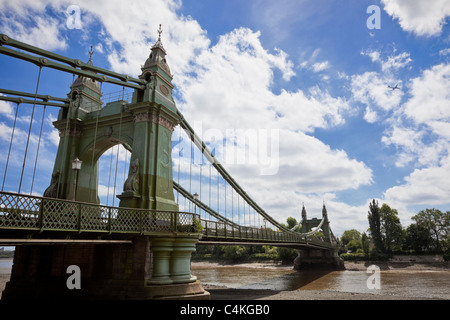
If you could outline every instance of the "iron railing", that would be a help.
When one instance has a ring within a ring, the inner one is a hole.
[[[4,192],[0,192],[0,229],[19,229],[42,231],[90,232],[140,234],[169,233],[201,233],[200,216],[197,214],[175,211],[153,210],[122,208],[57,199]]]
[[[260,228],[245,226],[238,226],[222,221],[213,221],[201,219],[202,233],[203,235],[202,240],[223,241],[242,241],[268,243],[266,242],[275,243],[309,244],[322,247],[330,248],[334,247],[333,244],[324,241],[313,236],[306,237],[298,233],[291,232],[289,233],[262,227]]]

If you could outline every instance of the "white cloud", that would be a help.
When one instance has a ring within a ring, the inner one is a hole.
[[[404,166],[412,163],[416,168],[410,175],[405,178],[405,183],[388,189],[385,193],[385,199],[390,202],[407,205],[437,205],[449,204],[450,185],[448,182],[450,178],[450,113],[448,109],[450,105],[450,65],[440,64],[426,70],[418,77],[411,81],[410,91],[411,97],[401,108],[402,113],[394,123],[393,128],[382,140],[385,144],[395,146],[398,150],[397,166]]]
[[[384,194],[386,201],[390,202],[405,203],[409,205],[431,205],[446,204],[450,203],[449,197],[450,191],[450,183],[447,182],[450,180],[450,156],[442,160],[441,166],[432,166],[422,169],[417,169],[405,178],[406,182],[405,184],[393,187],[387,190]]]
[[[321,48],[316,48],[308,59],[304,61],[300,62],[299,67],[303,69],[311,70],[311,71],[316,73],[321,72],[331,67],[329,61],[327,60],[321,61],[317,61],[317,58],[321,51],[322,51]],[[304,53],[301,55],[303,56],[306,54]]]
[[[367,106],[365,111],[364,118],[368,123],[372,123],[376,122],[376,121],[378,117],[376,112],[372,110],[369,106]]]
[[[422,75],[412,80],[411,88],[412,98],[408,100],[404,107],[404,111],[407,116],[411,118],[417,123],[423,123],[431,121],[450,121],[450,64],[440,64],[424,71]]]
[[[450,111],[448,107],[450,104],[450,65],[440,64],[424,71],[421,76],[411,80],[410,90],[411,98],[400,107],[398,119],[393,122],[393,127],[382,140],[386,145],[393,145],[398,148],[400,156],[397,162],[397,166],[404,166],[416,160],[418,165],[424,166],[437,165],[442,158],[450,152],[450,127],[448,123],[450,120]]]
[[[312,68],[314,72],[319,72],[324,70],[330,67],[328,61],[324,61],[322,62],[318,62],[312,65]]]
[[[384,10],[395,19],[398,19],[399,23],[403,30],[414,33],[419,36],[436,36],[440,34],[448,16],[450,16],[450,2],[447,0],[435,0],[431,1],[425,0],[381,0],[384,5]]]
[[[0,26],[2,32],[15,39],[47,50],[67,49],[67,40],[61,35],[60,31],[64,29],[65,19],[60,19],[43,14],[47,5],[38,1],[28,1],[24,2],[8,1],[0,1]]]
[[[447,49],[443,49],[439,51],[439,55],[446,55],[450,54],[450,48],[445,48]]]
[[[270,88],[274,80],[274,69],[278,68],[283,72],[291,73],[291,62],[278,51],[273,54],[262,48],[258,33],[245,28],[241,28],[221,37],[216,45],[200,53],[194,64],[198,70],[196,77],[187,78],[182,87],[183,100],[179,105],[189,122],[202,121],[204,130],[215,129],[225,135],[226,130],[233,128],[242,129],[279,129],[278,174],[261,177],[259,167],[248,164],[226,166],[232,175],[255,200],[259,204],[280,221],[284,221],[296,211],[303,197],[320,199],[322,195],[333,191],[354,188],[372,183],[372,171],[364,163],[351,158],[342,150],[334,150],[319,140],[307,134],[313,132],[315,128],[327,128],[343,124],[345,113],[349,111],[349,105],[345,99],[333,97],[327,92],[313,86],[307,93],[300,90],[293,92],[282,89],[279,94],[273,93]],[[276,201],[272,198],[277,194]]]
[[[392,81],[391,77],[387,75],[381,75],[376,72],[366,72],[361,75],[353,75],[351,78],[351,90],[353,95],[353,99],[364,104],[373,111],[376,108],[385,111],[392,110],[400,104],[403,92],[399,90],[392,90],[387,87]],[[373,121],[373,112],[370,117]]]
[[[372,62],[378,62],[381,66],[382,72],[392,72],[405,67],[409,65],[412,61],[409,53],[403,52],[397,55],[394,54],[387,56],[387,58],[383,60],[381,56],[381,52],[374,50],[361,51],[361,54],[367,56],[371,58]]]

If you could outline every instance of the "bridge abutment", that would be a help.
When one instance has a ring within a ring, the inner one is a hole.
[[[325,249],[305,248],[303,249],[298,249],[298,255],[294,261],[294,270],[322,269],[333,270],[345,270],[344,262],[338,255],[336,250],[332,249]]]
[[[161,238],[142,236],[134,238],[131,244],[77,244],[55,245],[31,245],[17,246],[10,280],[6,285],[1,298],[7,300],[31,299],[36,300],[59,300],[63,299],[98,300],[112,299],[118,300],[173,299],[209,299],[209,294],[191,273],[190,266],[190,259],[191,253],[194,249],[199,237],[178,237],[174,236]],[[68,266],[75,266],[79,268],[79,273],[68,271]],[[71,286],[78,281],[79,288]]]

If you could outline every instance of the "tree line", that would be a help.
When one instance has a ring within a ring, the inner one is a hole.
[[[348,230],[344,232],[340,239],[341,244],[347,249],[354,253],[364,254],[366,256],[377,256],[395,253],[413,253],[417,254],[426,253],[443,253],[447,259],[450,255],[450,211],[442,212],[435,208],[422,210],[412,217],[413,222],[409,226],[405,228],[401,225],[397,210],[384,203],[380,206],[374,198],[369,204],[368,219],[369,227],[366,232],[361,233],[354,229]]]

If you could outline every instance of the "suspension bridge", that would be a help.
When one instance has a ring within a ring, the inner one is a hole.
[[[94,66],[91,47],[88,62],[70,58],[17,41],[6,35],[0,35],[0,54],[37,65],[38,75],[34,93],[0,88],[0,99],[15,107],[14,112],[0,123],[10,135],[9,144],[2,156],[3,174],[0,196],[0,244],[16,246],[12,276],[3,293],[3,299],[27,298],[81,298],[146,299],[183,297],[208,298],[199,280],[191,274],[190,265],[191,254],[198,244],[251,244],[284,246],[298,249],[296,268],[323,266],[342,269],[343,265],[337,254],[339,245],[331,229],[325,204],[320,218],[308,219],[303,206],[300,224],[291,229],[273,218],[251,198],[229,173],[176,107],[173,97],[172,78],[159,28],[159,36],[137,78]],[[53,119],[50,130],[58,130],[59,141],[52,170],[42,173],[40,166],[45,135],[47,107],[58,111],[57,119]],[[41,74],[50,68],[73,76],[67,97],[55,97],[40,92]],[[67,268],[70,264],[80,266],[83,290],[67,290]],[[105,204],[103,192],[99,192],[99,175],[108,171],[108,196]],[[28,112],[28,131],[17,128],[24,120],[17,115],[24,107]],[[109,94],[103,94],[103,84],[118,86],[122,89]],[[99,161],[109,151],[109,161]],[[39,187],[42,181],[49,181],[45,188]]]

